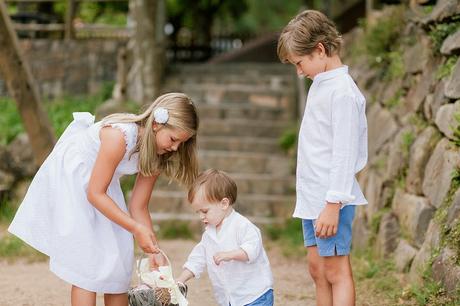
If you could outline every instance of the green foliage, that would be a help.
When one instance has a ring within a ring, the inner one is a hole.
[[[389,65],[395,58],[399,60],[399,55],[396,53],[392,53],[398,49],[398,41],[405,25],[404,16],[404,7],[400,6],[394,8],[382,17],[372,25],[369,25],[363,22],[365,34],[364,42],[366,47],[366,50],[371,59],[371,64],[378,67],[388,67]],[[392,68],[399,73],[400,63],[396,63],[396,68]]]
[[[439,67],[436,72],[436,79],[439,80],[440,80],[451,75],[454,67],[458,59],[458,56],[456,55],[452,56],[450,56],[445,63],[440,66]]]
[[[165,222],[161,223],[159,230],[157,232],[159,237],[163,239],[193,239],[194,237],[193,233],[189,227],[189,223],[184,221],[172,221],[170,222]]]
[[[2,110],[0,113],[0,125],[3,129],[0,129],[0,145],[5,145],[9,143],[19,134],[23,131],[23,128],[20,116],[16,109],[16,105],[14,101],[8,98],[4,97],[0,97],[0,109]]]
[[[113,86],[113,82],[110,82],[103,85],[101,90],[97,95],[82,97],[68,96],[57,99],[53,101],[44,103],[47,112],[57,136],[61,135],[66,127],[72,120],[72,112],[82,112],[86,111],[94,114],[97,107],[110,97]],[[0,114],[0,126],[7,127],[0,130],[0,145],[5,145],[11,142],[16,136],[24,131],[21,119],[17,110],[16,104],[12,99],[4,97],[0,97],[0,107],[2,111]],[[132,102],[127,103],[128,111],[136,112],[137,106]]]
[[[384,100],[384,105],[388,107],[390,109],[392,109],[402,104],[403,100],[403,96],[404,97],[406,93],[404,89],[401,88],[397,90],[397,91],[394,95],[394,96],[385,101]]]
[[[430,26],[429,33],[429,37],[430,37],[433,44],[433,47],[435,51],[435,54],[439,54],[441,46],[445,39],[446,38],[451,34],[457,31],[460,27],[460,23],[459,19],[460,17],[455,18],[449,22],[445,23],[437,23],[434,25]]]
[[[456,122],[456,126],[452,126],[451,129],[453,131],[453,135],[454,139],[452,141],[456,146],[460,147],[460,112],[456,112],[455,114],[454,112],[454,118]]]
[[[297,218],[289,218],[283,223],[285,224],[269,225],[263,229],[265,233],[266,233],[269,239],[276,242],[283,247],[283,251],[285,256],[299,257],[305,254],[305,249],[303,245],[303,236],[301,219]]]
[[[386,54],[387,60],[389,63],[388,69],[385,72],[384,80],[389,81],[404,77],[405,71],[405,66],[403,57],[402,52],[398,50],[399,51],[392,51]]]
[[[278,143],[281,148],[285,151],[287,152],[291,150],[296,147],[297,141],[297,137],[298,131],[297,127],[295,128],[291,128],[283,132],[283,133],[279,139]]]
[[[297,14],[305,1],[299,0],[282,1],[276,0],[247,0],[246,2],[248,6],[247,10],[242,14],[241,18],[235,20],[233,24],[236,32],[247,33],[261,33],[274,31],[278,31],[281,29]]]
[[[0,223],[10,223],[15,215],[16,209],[12,203],[4,198],[0,203]]]
[[[410,148],[413,143],[415,139],[415,136],[413,132],[412,131],[408,131],[404,133],[403,133],[402,137],[401,148],[403,153],[405,157],[407,157],[409,156]]]

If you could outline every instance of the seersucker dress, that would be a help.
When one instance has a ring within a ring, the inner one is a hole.
[[[100,145],[99,131],[102,126],[100,122],[94,123],[94,117],[89,113],[73,113],[74,120],[66,129],[51,153],[37,172],[15,217],[8,230],[36,249],[50,257],[50,270],[66,282],[90,291],[108,293],[120,293],[127,292],[130,283],[133,263],[133,238],[132,234],[107,218],[87,200],[87,187]],[[123,211],[127,211],[126,205],[119,180],[122,175],[137,173],[138,154],[130,154],[135,145],[138,131],[136,123],[119,123],[110,125],[123,131],[127,147],[125,155],[115,171],[113,178],[106,192]]]

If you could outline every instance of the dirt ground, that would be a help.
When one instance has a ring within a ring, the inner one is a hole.
[[[70,305],[70,286],[62,281],[49,271],[47,262],[29,263],[21,260],[11,263],[0,260],[0,306],[29,306],[33,305],[48,306],[57,306]],[[274,287],[276,305],[303,306],[315,305],[314,300],[314,289],[312,281],[308,274],[305,261],[286,258],[276,248],[268,248],[267,251],[271,264],[275,282]],[[193,279],[188,282],[189,288],[188,302],[190,306],[201,306],[216,305],[212,293],[211,285],[205,273],[200,279]],[[161,245],[171,259],[175,275],[178,275],[187,256],[194,246],[194,242],[185,240],[162,240]],[[103,305],[103,296],[98,296],[97,305]]]

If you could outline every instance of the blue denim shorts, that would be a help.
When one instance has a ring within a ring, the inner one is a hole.
[[[261,296],[254,301],[244,306],[273,306],[274,304],[274,300],[273,289],[270,289],[267,291]]]
[[[316,220],[308,219],[302,219],[302,223],[304,240],[304,245],[308,247],[316,245],[320,256],[324,256],[349,255],[351,247],[352,237],[352,224],[355,213],[355,205],[347,205],[340,210],[339,217],[339,221],[337,233],[336,235],[328,238],[320,238],[315,236],[315,229],[314,227]]]
[[[254,301],[248,304],[244,305],[245,306],[273,306],[274,304],[274,300],[273,289],[269,289],[262,295]],[[230,303],[229,306],[232,306]]]

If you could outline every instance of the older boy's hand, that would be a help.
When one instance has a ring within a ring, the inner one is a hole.
[[[327,202],[325,207],[321,213],[316,221],[315,228],[316,236],[320,238],[326,238],[334,236],[337,232],[339,219],[339,215],[341,204],[339,203],[331,203]]]
[[[223,261],[229,261],[233,259],[232,256],[231,252],[217,252],[213,257],[215,264],[218,265]]]

